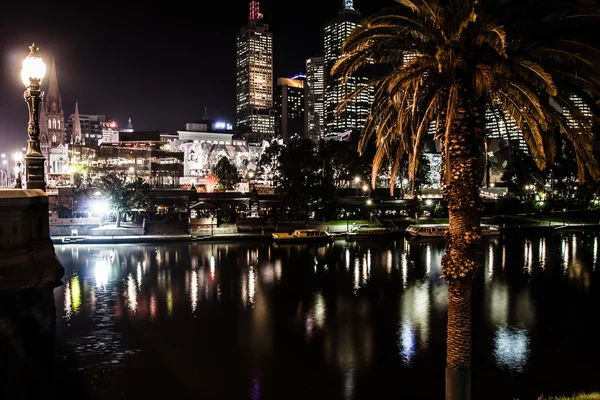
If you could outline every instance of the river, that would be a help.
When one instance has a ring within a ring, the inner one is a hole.
[[[445,248],[442,239],[401,239],[377,243],[337,241],[326,245],[277,245],[260,242],[147,245],[56,245],[57,254],[66,270],[63,286],[56,288],[58,368],[62,376],[61,391],[65,398],[94,399],[136,398],[209,399],[442,399],[444,394],[447,286],[441,276],[440,261]],[[590,231],[549,235],[524,234],[502,239],[485,239],[480,247],[482,267],[475,278],[473,297],[473,399],[534,399],[541,395],[600,390],[600,343],[596,326],[600,296],[598,264],[599,235]]]

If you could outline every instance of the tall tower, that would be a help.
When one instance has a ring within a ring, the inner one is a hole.
[[[262,138],[269,138],[274,135],[275,115],[273,108],[273,66],[272,35],[269,31],[268,25],[261,22],[263,15],[259,12],[259,1],[250,1],[250,13],[248,22],[241,30],[241,34],[237,37],[236,90],[236,110],[237,124],[244,132],[255,134]]]
[[[366,85],[371,72],[367,69],[357,72],[344,84],[341,76],[331,76],[330,72],[333,66],[340,57],[342,45],[350,33],[359,26],[361,16],[359,12],[353,8],[353,0],[344,0],[344,9],[331,21],[325,25],[324,34],[324,70],[326,79],[325,102],[325,130],[327,134],[342,133],[348,131],[358,131],[364,126],[375,94],[372,88],[362,91],[355,99],[350,102],[340,115],[335,114],[337,107],[347,99],[349,95],[362,86]]]
[[[53,58],[49,80],[49,84],[44,101],[44,106],[42,110],[45,114],[45,118],[47,126],[47,138],[49,145],[53,148],[66,143],[66,128],[64,118],[64,112],[62,103],[62,99],[59,92],[58,85],[55,62]]]
[[[306,89],[305,106],[305,114],[306,118],[305,129],[306,129],[305,136],[307,138],[311,137],[317,139],[323,135],[324,131],[324,116],[325,105],[324,100],[325,88],[324,65],[324,57],[313,57],[306,60],[306,80],[305,85]]]
[[[75,110],[72,123],[71,144],[85,145],[85,140],[82,134],[80,118],[78,106],[78,101],[76,101]]]
[[[289,78],[278,78],[276,90],[276,131],[284,140],[294,136],[302,137],[305,132],[305,82],[306,76],[299,74]]]

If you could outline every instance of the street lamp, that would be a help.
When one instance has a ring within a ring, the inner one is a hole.
[[[21,77],[22,81],[26,88],[24,93],[24,97],[29,109],[29,118],[28,131],[29,139],[27,143],[27,148],[25,156],[25,176],[27,189],[40,189],[45,191],[46,185],[44,178],[44,157],[41,151],[39,137],[40,132],[39,123],[39,108],[43,95],[41,88],[41,84],[46,72],[46,66],[42,59],[38,54],[38,48],[34,43],[29,47],[30,53],[24,60],[22,64]]]
[[[358,198],[359,194],[359,186],[358,186],[361,180],[362,179],[358,176],[357,175],[354,179],[354,181],[356,189],[356,195]]]

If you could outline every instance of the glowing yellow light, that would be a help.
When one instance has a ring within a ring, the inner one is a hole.
[[[77,276],[74,276],[71,280],[71,301],[73,312],[73,313],[77,313],[81,304],[81,289],[79,280]]]

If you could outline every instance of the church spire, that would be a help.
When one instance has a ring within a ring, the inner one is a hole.
[[[128,132],[133,132],[133,129],[131,117],[128,118],[127,128],[126,128]]]
[[[78,106],[78,101],[76,100],[75,110],[73,118],[73,121],[71,137],[71,143],[74,144],[85,144],[83,136],[81,131],[81,127],[79,111]]]
[[[48,90],[46,94],[46,102],[47,110],[51,113],[56,114],[62,112],[62,100],[59,92],[58,85],[56,69],[55,60],[53,59],[50,73]]]

